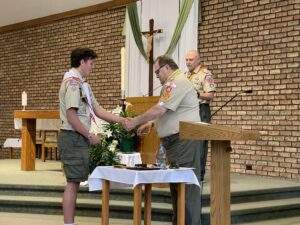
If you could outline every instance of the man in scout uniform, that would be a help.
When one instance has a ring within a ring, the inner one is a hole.
[[[215,93],[216,87],[211,73],[205,66],[201,65],[200,60],[200,56],[197,50],[190,50],[186,55],[186,65],[188,69],[188,72],[186,72],[187,77],[192,83],[194,87],[198,94],[199,102],[199,113],[202,122],[210,123],[211,111],[209,105],[213,98]],[[203,144],[202,152],[200,160],[201,160],[201,178],[204,179],[206,162],[207,160],[208,145],[208,141],[204,141]]]
[[[197,148],[203,141],[187,140],[179,140],[179,121],[200,121],[198,109],[198,103],[197,94],[191,83],[181,71],[179,70],[177,65],[172,59],[165,56],[160,56],[155,61],[154,66],[154,70],[157,77],[163,85],[159,101],[158,103],[143,114],[136,117],[131,120],[126,120],[126,125],[128,130],[132,129],[137,126],[143,124],[138,130],[138,133],[144,133],[145,130],[148,130],[151,125],[151,121],[156,120],[154,122],[158,135],[161,139],[161,141],[166,150],[166,156],[169,163],[183,167],[193,167],[199,183],[201,179],[200,174],[200,160],[199,162],[200,153]],[[186,185],[186,220],[185,225],[199,225],[201,222],[201,196],[199,187],[195,185]],[[171,193],[174,213],[173,220],[173,224],[175,225],[177,221],[176,215],[177,209],[177,191],[174,185],[170,184]]]
[[[91,122],[96,116],[104,120],[112,122],[116,122],[125,124],[125,118],[119,117],[104,110],[98,103],[94,96],[90,86],[85,80],[85,77],[89,76],[94,66],[94,61],[97,57],[96,53],[92,50],[87,48],[77,48],[71,52],[71,69],[65,73],[59,92],[60,110],[60,118],[61,122],[60,131],[58,138],[58,146],[60,153],[67,182],[63,197],[63,203],[64,221],[65,225],[74,225],[74,220],[76,204],[77,194],[80,182],[87,180],[89,171],[89,154],[88,150],[90,144],[97,144],[100,142],[100,138],[93,134],[89,133]]]

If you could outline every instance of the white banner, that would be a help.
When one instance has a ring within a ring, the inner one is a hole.
[[[144,0],[137,2],[140,23],[141,23],[141,32],[149,31],[149,20],[154,18],[154,30],[159,29],[164,31],[160,34],[155,34],[153,39],[154,45],[154,59],[159,56],[165,53],[170,43],[179,15],[181,0]],[[132,97],[137,96],[147,96],[148,94],[149,66],[147,62],[140,53],[136,45],[131,29],[130,23],[127,14],[126,17],[126,40],[125,44],[126,52],[126,56],[124,84],[126,91],[126,96]],[[185,62],[185,55],[188,50],[197,49],[198,27],[198,0],[194,0],[194,2],[175,51],[172,56],[176,63],[177,63],[181,70],[186,71]],[[161,84],[153,73],[153,81],[154,96],[159,95]],[[147,39],[143,37],[145,51],[147,48]]]

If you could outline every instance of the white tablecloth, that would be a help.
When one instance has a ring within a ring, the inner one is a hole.
[[[125,165],[128,166],[132,167],[136,165],[134,164],[141,164],[142,162],[140,153],[132,153],[128,154],[124,153],[118,153],[118,157],[120,158],[120,163]]]
[[[102,190],[102,179],[111,181],[111,188],[126,188],[130,187],[132,188],[139,184],[154,183],[185,183],[199,185],[198,181],[192,169],[190,168],[169,169],[163,170],[132,170],[120,168],[115,168],[111,166],[97,166],[90,176],[88,180],[89,186],[89,191]]]
[[[21,140],[22,139],[16,138],[7,138],[4,143],[3,146],[5,148],[10,148],[8,147],[15,148],[21,148],[22,143]]]

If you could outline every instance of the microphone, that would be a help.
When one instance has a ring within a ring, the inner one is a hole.
[[[253,90],[250,89],[248,90],[241,91],[237,93],[226,102],[210,116],[210,119],[219,111],[230,102],[235,98],[240,95],[243,94],[249,94],[253,93]]]

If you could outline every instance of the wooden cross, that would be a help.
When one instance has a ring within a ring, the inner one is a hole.
[[[141,33],[147,37],[147,40],[150,40],[150,43],[147,44],[148,52],[149,52],[148,56],[149,70],[149,87],[148,96],[153,96],[153,62],[154,64],[153,55],[154,46],[153,43],[153,38],[154,34],[158,33],[162,33],[162,30],[160,29],[154,30],[154,19],[150,19],[149,22],[149,31],[143,32]]]

